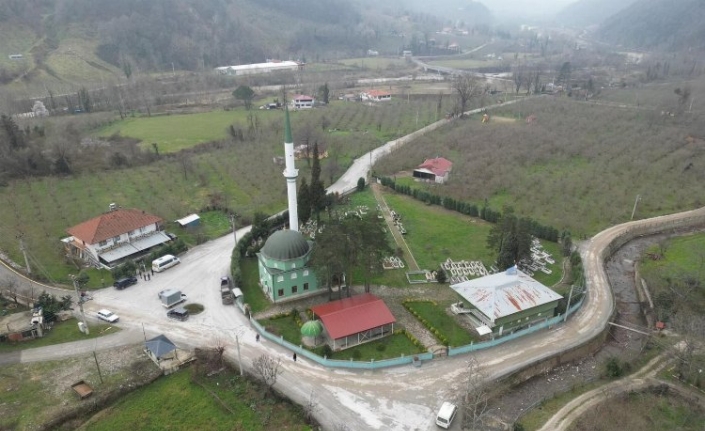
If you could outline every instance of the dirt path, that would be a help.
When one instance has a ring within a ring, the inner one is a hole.
[[[370,186],[377,202],[380,207],[386,223],[396,243],[403,252],[404,259],[409,266],[411,271],[419,271],[420,269],[410,249],[403,236],[394,225],[390,209],[380,189],[380,185],[373,183]]]

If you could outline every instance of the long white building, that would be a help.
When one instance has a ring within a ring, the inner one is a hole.
[[[214,70],[222,74],[239,76],[244,75],[268,73],[280,71],[297,71],[303,68],[304,64],[294,61],[285,61],[271,60],[265,63],[260,63],[219,67]]]

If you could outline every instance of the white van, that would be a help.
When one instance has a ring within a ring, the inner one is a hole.
[[[451,425],[456,415],[457,411],[457,406],[449,402],[444,402],[438,412],[435,424],[447,430]]]
[[[152,270],[156,272],[160,272],[171,267],[180,263],[180,260],[176,257],[172,255],[166,255],[152,261]]]

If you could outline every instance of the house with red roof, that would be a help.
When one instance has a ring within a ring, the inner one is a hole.
[[[324,329],[324,335],[333,350],[341,350],[384,337],[392,334],[396,320],[382,299],[370,293],[350,297],[322,304],[311,308],[314,315],[320,319]]]
[[[446,159],[441,157],[437,157],[432,159],[427,159],[413,171],[413,177],[423,180],[442,184],[448,181],[449,175],[452,169],[453,163]]]
[[[291,106],[294,109],[308,109],[313,108],[315,102],[315,98],[311,96],[303,95],[299,94],[292,97]]]
[[[391,93],[387,91],[383,90],[366,90],[368,91],[361,92],[360,95],[361,100],[367,100],[376,102],[383,101],[387,101],[391,100]]]
[[[90,264],[100,267],[111,268],[128,259],[143,255],[153,248],[171,240],[169,236],[161,230],[163,219],[139,209],[124,209],[111,204],[110,211],[65,230],[70,236],[60,240],[64,243],[67,254],[71,257],[78,258]]]

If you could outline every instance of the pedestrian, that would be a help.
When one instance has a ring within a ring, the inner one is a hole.
[[[149,274],[146,275],[148,281],[152,279],[151,278]]]
[[[260,338],[260,334],[258,334],[260,333],[256,334],[256,341],[259,342]]]
[[[152,277],[154,274],[154,270],[155,269],[151,268],[151,273]]]
[[[293,361],[296,362],[297,360],[297,356],[295,352],[293,354]]]

